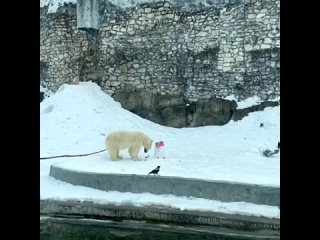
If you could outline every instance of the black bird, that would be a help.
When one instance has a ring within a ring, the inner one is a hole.
[[[267,157],[269,157],[275,154],[279,153],[279,149],[277,149],[273,151],[272,151],[268,149],[267,148],[264,152],[263,150],[263,155]]]
[[[260,127],[264,127],[264,124],[262,123],[260,123]]]
[[[154,174],[159,175],[158,173],[160,169],[160,166],[157,166],[157,168],[151,171],[148,175],[150,174]]]

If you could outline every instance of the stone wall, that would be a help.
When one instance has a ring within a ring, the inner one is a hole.
[[[63,83],[70,83],[78,75],[83,82],[91,80],[98,83],[106,93],[116,97],[119,91],[133,94],[140,90],[158,96],[179,96],[181,104],[215,98],[221,98],[233,94],[240,100],[256,95],[267,101],[280,95],[280,0],[223,0],[189,1],[176,0],[166,1],[138,1],[122,6],[115,0],[100,0],[100,24],[101,28],[99,32],[85,32],[77,29],[76,4],[62,5],[56,13],[47,13],[47,7],[41,8],[40,21],[40,78],[48,88],[55,90]],[[124,98],[115,98],[123,104]],[[123,106],[131,110],[127,105]]]

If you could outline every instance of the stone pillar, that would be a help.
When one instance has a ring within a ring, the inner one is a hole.
[[[99,0],[77,0],[77,27],[78,29],[87,31],[98,30],[100,29],[99,18]]]

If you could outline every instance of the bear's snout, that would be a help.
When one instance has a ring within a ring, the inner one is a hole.
[[[148,151],[145,147],[144,149],[144,153],[147,153]]]

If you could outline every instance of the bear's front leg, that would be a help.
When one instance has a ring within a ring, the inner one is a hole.
[[[116,154],[116,158],[119,160],[123,158],[119,155],[119,153],[121,151],[118,150]]]
[[[135,146],[136,147],[131,147],[129,150],[130,156],[131,156],[133,160],[139,160],[138,153],[139,155],[139,151],[141,147],[139,147],[139,148]]]
[[[128,150],[128,152],[131,158],[133,159],[134,158],[133,155],[133,147],[131,146]]]
[[[119,160],[118,155],[119,155],[119,151],[117,150],[109,150],[111,160],[114,161]]]

